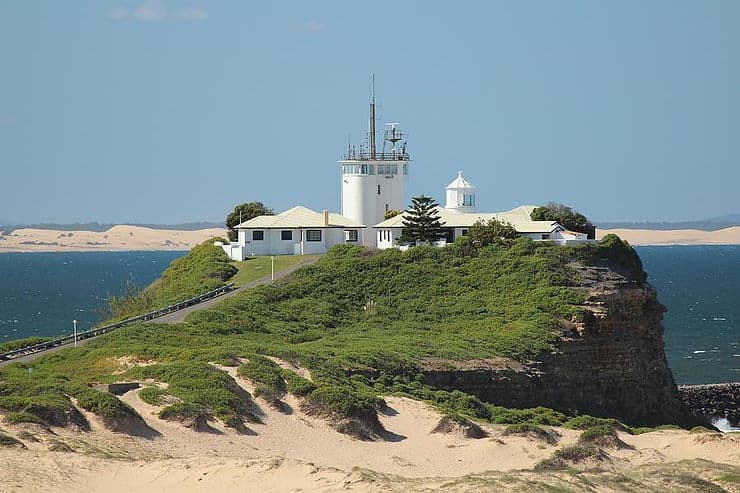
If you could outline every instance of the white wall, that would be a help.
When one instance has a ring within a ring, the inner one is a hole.
[[[404,164],[409,167],[411,165],[402,161],[340,161],[341,199],[341,215],[367,226],[365,231],[366,247],[376,247],[376,238],[372,226],[384,220],[385,210],[397,210],[402,211],[406,208],[405,199],[405,181],[406,177],[403,173]],[[376,174],[341,174],[343,164],[372,166]],[[379,164],[386,165],[391,164],[396,165],[399,173],[389,175],[377,174]]]
[[[264,240],[253,240],[253,229],[240,230],[239,240],[245,242],[243,249],[243,258],[250,256],[281,255],[308,254],[318,254],[325,253],[328,249],[337,244],[345,243],[345,228],[308,228],[321,230],[321,241],[306,241],[306,229],[296,229],[284,230],[292,232],[292,238],[288,240],[282,240],[282,230],[276,229],[264,229],[256,231],[263,231]],[[362,245],[363,235],[362,230],[358,228],[358,241],[348,243]]]
[[[400,237],[402,232],[402,228],[388,228],[376,229],[375,231],[377,246],[378,249],[386,249],[390,248],[397,247],[396,241]]]

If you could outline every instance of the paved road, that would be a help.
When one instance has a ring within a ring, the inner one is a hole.
[[[267,276],[248,283],[236,289],[218,297],[203,302],[163,316],[155,319],[157,323],[166,323],[170,324],[182,322],[190,313],[210,307],[224,299],[235,295],[246,289],[253,288],[260,285],[269,284],[271,281],[271,276]],[[313,263],[317,261],[319,257],[313,257],[305,260],[294,266],[282,271],[275,273],[276,280],[287,276],[299,268]]]
[[[172,324],[181,322],[192,312],[210,307],[224,299],[235,295],[243,291],[260,285],[269,284],[271,281],[271,276],[267,276],[262,278],[248,283],[236,289],[225,294],[185,308],[181,310],[153,319],[156,323],[163,323]],[[28,362],[33,360],[40,356],[49,354],[64,349],[74,347],[74,343],[70,343],[64,345],[58,346],[36,353],[15,358],[8,360],[0,360],[0,368],[12,363],[19,362]],[[305,260],[294,266],[282,271],[275,273],[275,280],[285,277],[301,267],[312,264],[318,260],[318,257],[314,257]],[[78,341],[78,346],[84,344],[95,337],[91,338]]]

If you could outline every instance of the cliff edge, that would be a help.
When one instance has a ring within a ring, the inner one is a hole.
[[[604,256],[581,255],[579,261],[570,263],[574,289],[586,290],[583,315],[569,320],[561,320],[560,330],[552,351],[545,351],[532,361],[516,363],[512,361],[477,361],[451,367],[449,362],[428,361],[424,373],[428,383],[442,389],[457,389],[477,396],[484,401],[507,407],[525,408],[543,406],[565,411],[575,411],[596,416],[614,417],[628,423],[651,426],[670,423],[686,426],[706,424],[706,420],[692,414],[682,401],[664,353],[662,317],[666,309],[659,301],[655,289],[647,283],[639,258],[632,248],[624,243],[624,250]]]

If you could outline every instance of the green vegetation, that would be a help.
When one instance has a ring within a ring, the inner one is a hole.
[[[166,391],[161,388],[157,386],[150,386],[142,389],[139,393],[139,398],[144,402],[151,405],[156,406],[162,406],[165,402],[165,397],[169,395]]]
[[[174,363],[160,364],[132,368],[129,373],[133,378],[144,379],[150,378],[168,384],[167,393],[180,399],[183,402],[173,404],[162,410],[164,414],[177,412],[181,413],[185,410],[197,410],[217,417],[227,424],[236,419],[251,417],[251,405],[248,394],[240,388],[228,374],[215,368],[204,362],[193,362],[183,361]]]
[[[202,406],[190,403],[176,403],[163,408],[158,414],[159,417],[166,420],[173,420],[180,421],[201,416],[207,412],[206,409]]]
[[[271,393],[278,397],[284,395],[286,391],[286,386],[281,367],[271,360],[263,356],[257,355],[252,355],[247,362],[237,369],[237,374],[242,377],[252,381],[271,391]]]
[[[614,256],[636,269],[629,247],[614,236],[601,244],[566,247],[534,243],[524,237],[470,250],[457,244],[443,248],[417,247],[404,252],[395,249],[376,252],[349,245],[336,246],[316,263],[301,269],[284,281],[247,290],[204,310],[191,313],[183,324],[169,325],[151,323],[130,325],[95,339],[80,347],[46,355],[29,364],[12,364],[0,369],[0,412],[29,412],[46,424],[75,422],[84,427],[84,417],[76,414],[68,396],[75,396],[83,407],[114,415],[122,410],[113,402],[84,390],[91,383],[149,379],[169,385],[166,393],[182,401],[163,408],[163,415],[211,415],[234,427],[243,419],[257,419],[251,398],[229,375],[208,362],[234,366],[245,360],[238,373],[255,381],[261,394],[271,398],[288,392],[304,396],[306,409],[317,414],[370,420],[384,404],[381,395],[398,394],[426,401],[446,412],[498,424],[528,423],[551,426],[564,424],[571,416],[545,408],[508,409],[481,402],[478,398],[458,391],[441,391],[428,386],[421,372],[426,357],[453,362],[502,356],[518,360],[530,360],[553,348],[561,319],[580,319],[585,294],[573,287],[569,261],[602,262]],[[221,250],[207,242],[173,263],[153,289],[157,300],[169,302],[180,292],[184,298],[219,285],[236,271]],[[299,364],[311,371],[312,383],[282,368],[263,356],[273,356]],[[157,361],[153,365],[133,367],[121,375],[117,357]],[[162,396],[145,389],[155,403]]]
[[[262,215],[273,215],[272,209],[268,209],[260,202],[250,202],[237,205],[232,212],[228,214],[225,222],[227,230],[228,241],[237,241],[238,232],[233,228],[242,222],[247,221],[255,217]]]
[[[441,217],[437,211],[438,205],[431,197],[421,196],[412,198],[412,203],[409,209],[404,212],[403,229],[399,242],[411,244],[418,244],[428,242],[434,242],[444,237],[445,234],[440,221]]]
[[[616,435],[613,428],[607,425],[599,425],[591,427],[582,432],[579,438],[579,442],[585,442],[592,441],[601,437],[611,437]]]
[[[47,337],[43,337],[33,336],[27,338],[14,340],[6,342],[0,344],[0,353],[3,353],[30,346],[51,340],[53,338]]]
[[[110,297],[109,307],[110,317],[114,319],[123,319],[158,309],[198,295],[221,286],[237,272],[237,268],[233,266],[224,252],[219,246],[213,245],[214,240],[209,240],[193,248],[190,253],[172,262],[159,279],[139,293],[139,289],[130,282],[124,287],[124,292],[119,296]]]
[[[628,427],[617,420],[612,418],[600,418],[587,415],[579,415],[567,421],[563,424],[563,427],[578,430],[586,430],[590,428],[601,426],[606,426],[615,429],[626,431],[628,431]]]
[[[708,433],[715,434],[720,433],[715,430],[708,428],[704,426],[697,426],[692,428],[691,427],[690,433],[695,434],[699,434]]]
[[[282,375],[286,383],[286,390],[291,394],[301,397],[308,395],[316,389],[316,386],[310,381],[289,370],[282,369]]]
[[[130,414],[136,414],[135,411],[112,394],[106,392],[102,392],[90,387],[82,386],[78,386],[71,388],[74,394],[80,407],[97,415],[106,420],[114,420]]]
[[[8,424],[33,423],[38,424],[42,424],[40,418],[30,413],[23,411],[18,412],[10,412],[4,416],[4,422]]]
[[[662,425],[654,427],[634,427],[630,428],[631,433],[637,435],[645,433],[668,430],[678,430],[683,429],[677,425],[667,424],[666,425]]]
[[[556,221],[567,229],[572,231],[585,233],[589,235],[589,238],[593,238],[595,234],[595,228],[585,216],[569,207],[558,203],[551,202],[544,206],[538,207],[533,210],[530,216],[533,221]]]
[[[246,283],[270,276],[272,267],[270,256],[255,256],[240,262],[232,262],[238,271],[229,281],[234,282],[236,286],[242,286]],[[282,255],[274,257],[274,263],[275,273],[291,268],[300,263],[318,257],[315,255]]]
[[[557,435],[552,431],[546,429],[534,424],[526,422],[518,423],[509,425],[505,428],[503,433],[505,436],[512,435],[530,436],[546,442],[552,444],[557,442]]]
[[[499,221],[495,218],[488,221],[478,220],[468,230],[468,237],[474,246],[479,247],[483,247],[493,245],[500,243],[504,239],[516,239],[519,235],[515,228],[508,222]]]
[[[580,444],[557,449],[551,458],[542,460],[535,466],[534,470],[553,470],[566,469],[571,466],[588,460],[597,461],[602,461],[608,457],[602,450],[595,446],[591,445],[582,445]]]

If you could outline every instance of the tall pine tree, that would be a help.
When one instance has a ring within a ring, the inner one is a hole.
[[[446,236],[442,226],[441,217],[437,211],[438,205],[431,197],[422,196],[412,198],[412,203],[410,208],[403,213],[404,220],[402,222],[403,228],[400,242],[407,243],[434,242]]]

